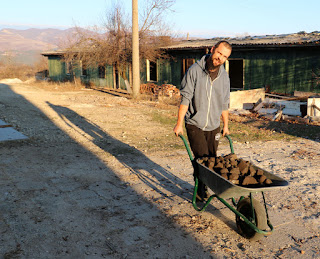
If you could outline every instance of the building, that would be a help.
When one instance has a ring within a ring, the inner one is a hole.
[[[164,83],[172,84],[179,87],[183,76],[189,67],[204,55],[209,52],[212,46],[220,40],[228,40],[232,45],[233,51],[225,65],[230,77],[231,85],[231,89],[236,90],[244,89],[246,90],[264,87],[268,91],[287,94],[291,94],[295,91],[302,91],[320,93],[320,32],[309,33],[301,32],[293,34],[260,36],[237,38],[222,38],[204,39],[180,41],[176,44],[163,48],[168,53],[171,58],[166,60],[158,60],[155,64],[147,60],[142,62],[141,69],[141,83],[153,82],[160,85]],[[91,83],[101,87],[121,88],[125,89],[125,81],[112,66],[108,65],[104,67],[100,67],[88,69],[82,68],[80,63],[73,75],[81,78],[84,83]],[[64,80],[71,80],[70,65],[65,63],[62,58],[62,52],[48,52],[42,54],[48,57],[49,63],[49,77],[53,80],[63,81]]]

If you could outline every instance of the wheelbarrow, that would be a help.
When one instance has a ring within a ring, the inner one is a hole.
[[[272,184],[265,186],[253,187],[248,188],[237,185],[224,178],[216,172],[203,165],[197,160],[194,159],[188,144],[184,136],[180,134],[179,136],[183,141],[188,153],[190,159],[194,168],[197,167],[198,171],[198,175],[195,178],[195,182],[192,202],[194,209],[201,212],[205,210],[213,198],[217,198],[219,200],[235,214],[237,227],[240,234],[251,241],[255,241],[261,239],[262,237],[271,235],[274,229],[269,219],[264,192],[284,187],[290,185],[287,181],[254,165],[253,166],[256,170],[258,169],[262,170],[267,178],[272,180]],[[201,207],[198,206],[196,197],[197,193],[199,179],[214,192]],[[231,153],[234,154],[234,151],[232,141],[229,135],[225,135],[229,142]],[[257,199],[253,198],[253,194],[256,194],[261,193],[263,200],[263,205]],[[231,199],[232,203],[231,204],[224,199]],[[239,198],[237,202],[235,198]]]

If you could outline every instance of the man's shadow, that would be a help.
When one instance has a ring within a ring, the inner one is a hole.
[[[151,160],[147,157],[139,150],[131,146],[116,139],[106,132],[98,125],[89,120],[70,109],[62,106],[52,104],[48,102],[47,103],[69,127],[75,130],[80,130],[86,133],[92,138],[92,142],[98,147],[114,156],[117,160],[134,174],[145,184],[164,197],[172,199],[172,195],[181,197],[182,199],[191,201],[193,186],[188,182],[183,180],[161,166]],[[161,190],[161,188],[172,194],[171,196]]]

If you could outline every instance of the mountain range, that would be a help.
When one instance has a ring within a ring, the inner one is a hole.
[[[40,52],[56,49],[71,35],[76,32],[76,28],[72,28],[64,30],[56,29],[38,29],[33,28],[24,30],[12,29],[4,29],[0,30],[0,61],[10,56],[15,61],[26,64],[31,64],[35,62],[40,56]]]

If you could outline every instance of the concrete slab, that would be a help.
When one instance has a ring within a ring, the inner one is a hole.
[[[4,141],[21,140],[29,138],[27,137],[21,133],[17,131],[11,127],[6,127],[8,128],[0,128],[0,142]]]
[[[249,104],[253,105],[251,104],[258,102],[260,98],[263,101],[265,98],[265,90],[264,88],[260,88],[258,89],[249,90],[245,90],[235,91],[230,93],[230,108],[233,109],[243,109]]]

